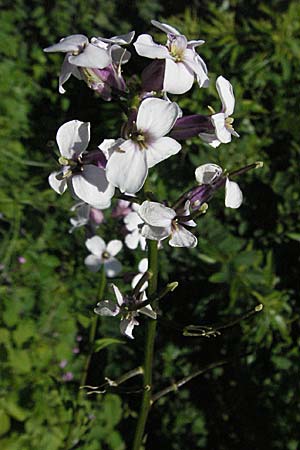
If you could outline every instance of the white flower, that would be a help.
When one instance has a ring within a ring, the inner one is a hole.
[[[141,232],[142,226],[144,223],[138,213],[139,205],[137,204],[133,204],[132,207],[135,210],[131,212],[124,218],[124,223],[126,228],[129,232],[125,237],[125,243],[128,248],[133,250],[140,246],[142,250],[146,250],[146,240],[144,236],[142,236]]]
[[[212,164],[208,163],[200,166],[195,170],[195,175],[197,182],[201,185],[211,185],[216,189],[220,187],[225,184],[225,206],[234,209],[239,208],[242,203],[243,199],[243,195],[237,183],[229,180],[228,175],[226,178],[226,182],[224,179],[223,172],[222,168],[216,164]]]
[[[222,143],[227,143],[231,142],[231,136],[233,135],[239,137],[238,133],[234,129],[232,125],[234,119],[230,117],[234,110],[235,103],[235,99],[232,86],[230,82],[222,76],[218,76],[216,83],[216,87],[220,97],[222,104],[222,108],[221,112],[212,114],[210,118],[215,130],[215,133],[200,133],[199,135],[205,142],[209,143],[212,147],[216,148]]]
[[[83,202],[79,202],[74,205],[70,210],[72,211],[76,211],[76,217],[70,218],[70,222],[72,226],[69,230],[69,233],[71,233],[76,229],[86,225],[90,223],[97,225],[103,222],[104,216],[101,210],[94,208],[87,204]]]
[[[207,69],[203,60],[195,50],[195,47],[203,44],[204,40],[199,40],[187,41],[186,37],[176,29],[166,24],[163,24],[152,20],[152,24],[167,34],[168,39],[166,46],[155,43],[150,35],[144,34],[140,35],[134,44],[136,50],[139,55],[153,59],[165,59],[165,69],[163,85],[163,90],[173,94],[182,94],[188,91],[192,87],[195,77],[200,87],[207,87],[209,80],[207,74]]]
[[[155,98],[147,98],[140,105],[137,115],[136,124],[134,121],[134,128],[130,134],[130,139],[124,141],[112,154],[107,164],[106,169],[107,178],[114,186],[119,188],[122,192],[126,192],[134,194],[141,189],[146,179],[148,173],[148,169],[171,156],[176,154],[180,151],[181,146],[176,140],[165,136],[170,131],[178,117],[178,109],[175,103],[170,103],[164,100]]]
[[[106,245],[104,241],[100,236],[94,236],[86,240],[85,244],[87,249],[92,253],[86,257],[84,262],[88,269],[93,272],[97,272],[103,264],[106,275],[110,278],[117,275],[121,272],[122,268],[121,263],[114,257],[119,253],[123,246],[121,240],[112,240]]]
[[[189,219],[187,221],[184,217],[189,215],[189,200],[185,203],[183,211],[176,211],[159,203],[155,202],[146,201],[142,203],[138,213],[145,223],[142,229],[142,235],[148,239],[155,240],[162,240],[168,238],[170,235],[169,245],[173,247],[195,247],[197,244],[197,239],[185,226],[192,227],[196,226],[195,222]]]
[[[132,288],[135,288],[145,273],[147,272],[148,268],[148,258],[143,258],[139,263],[138,267],[139,273],[136,275],[134,277],[131,283]],[[147,281],[141,286],[140,291],[144,291],[148,287],[148,283]]]
[[[56,138],[59,149],[61,155],[60,162],[63,167],[60,171],[51,173],[48,179],[50,185],[57,193],[62,194],[69,187],[74,198],[83,200],[86,203],[98,209],[104,209],[109,207],[114,193],[114,188],[107,180],[104,168],[98,167],[96,165],[84,163],[84,157],[89,153],[84,153],[88,145],[90,138],[90,123],[81,122],[77,120],[73,120],[64,124],[59,128]]]
[[[104,316],[115,316],[120,315],[121,317],[120,329],[121,333],[129,338],[133,339],[134,338],[132,334],[134,327],[140,323],[135,318],[141,313],[153,319],[158,318],[155,312],[149,304],[145,306],[134,310],[130,310],[130,306],[137,306],[141,302],[147,299],[145,293],[143,292],[139,299],[132,297],[127,296],[123,296],[118,288],[113,283],[112,285],[117,302],[117,303],[110,300],[106,300],[99,302],[94,310],[95,313]]]
[[[83,68],[95,68],[102,69],[108,66],[112,61],[111,56],[106,48],[100,48],[92,43],[90,43],[87,37],[80,34],[71,35],[61,39],[59,43],[50,46],[44,49],[45,52],[62,52],[66,54],[59,77],[59,92],[63,94],[65,91],[63,85],[70,77],[72,75],[79,79],[83,78],[80,69]]]
[[[128,50],[124,50],[120,45],[129,45],[132,41],[136,32],[132,31],[124,35],[114,36],[110,38],[106,38],[100,37],[95,38],[95,37],[91,39],[91,43],[95,45],[100,48],[103,48],[109,52],[111,56],[113,63],[118,64],[123,64],[128,62],[131,56],[130,52]]]

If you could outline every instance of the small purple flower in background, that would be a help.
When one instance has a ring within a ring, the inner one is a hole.
[[[74,347],[72,350],[73,354],[79,354],[80,352],[80,351],[79,347]]]
[[[77,335],[76,337],[76,341],[79,342],[80,342],[84,339],[83,338],[81,335]]]
[[[64,359],[60,361],[59,366],[59,367],[63,369],[64,368],[65,368],[68,363],[68,360]]]
[[[21,256],[18,257],[18,262],[21,264],[25,264],[27,261],[25,257]]]
[[[118,201],[117,205],[113,208],[111,216],[115,218],[120,218],[125,217],[131,212],[132,212],[131,204],[129,201],[123,200],[118,200]]]
[[[103,264],[104,265],[104,269],[107,277],[113,277],[119,274],[122,269],[122,264],[114,257],[119,253],[122,248],[123,244],[120,240],[114,240],[110,241],[107,245],[101,237],[97,236],[93,236],[92,238],[86,240],[85,244],[87,249],[92,253],[85,258],[85,265],[93,272],[97,272]]]
[[[76,217],[70,218],[70,222],[72,226],[69,230],[69,233],[71,233],[76,229],[86,225],[91,222],[96,225],[101,224],[104,220],[104,215],[102,211],[98,209],[92,207],[84,202],[81,202],[74,205],[71,209],[71,211],[76,211]]]
[[[66,382],[71,381],[74,379],[74,376],[72,372],[69,371],[67,372],[66,373],[62,375],[62,380]]]

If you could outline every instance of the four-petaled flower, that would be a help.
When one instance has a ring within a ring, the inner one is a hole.
[[[145,292],[141,292],[137,297],[131,296],[123,296],[117,286],[113,284],[112,285],[117,302],[117,304],[111,300],[100,301],[94,310],[95,313],[104,316],[114,316],[121,315],[120,329],[121,333],[129,338],[134,339],[132,333],[135,326],[140,324],[135,318],[141,313],[153,319],[157,319],[157,315],[150,305],[143,306],[139,309],[138,305],[144,301],[147,300]]]
[[[51,173],[48,179],[50,185],[56,192],[60,194],[64,193],[68,186],[74,198],[83,200],[86,203],[98,209],[104,209],[109,207],[114,193],[114,187],[107,180],[104,168],[97,165],[93,164],[88,152],[85,152],[90,139],[90,123],[81,122],[77,120],[73,120],[62,125],[59,129],[56,136],[57,142],[61,156],[58,160],[62,166],[62,170]],[[103,156],[100,151],[96,150],[99,156]],[[93,158],[99,158],[92,152],[89,153],[93,153]]]
[[[201,185],[211,186],[213,192],[225,184],[225,206],[234,209],[239,208],[242,203],[243,199],[243,195],[237,183],[233,181],[230,181],[228,176],[224,176],[223,171],[221,167],[215,164],[208,163],[200,166],[195,170],[195,175],[197,182]],[[192,205],[197,200],[195,195],[194,198],[190,198]]]
[[[234,110],[235,103],[235,99],[232,86],[230,82],[222,76],[219,76],[216,81],[216,87],[222,103],[222,108],[221,112],[217,113],[210,108],[214,113],[210,116],[211,122],[214,128],[214,133],[200,133],[199,135],[205,142],[209,143],[212,147],[216,148],[222,143],[227,143],[231,142],[231,135],[238,137],[240,136],[234,129],[232,125],[234,120],[231,116]]]
[[[197,238],[185,227],[195,227],[196,223],[189,218],[189,201],[187,201],[181,210],[175,210],[157,202],[144,201],[138,211],[140,216],[145,223],[142,229],[142,235],[148,239],[155,240],[162,240],[170,237],[169,245],[173,247],[187,247],[189,248],[197,246]]]
[[[92,253],[86,257],[84,262],[88,269],[93,272],[97,272],[103,264],[104,265],[104,269],[107,277],[114,277],[120,273],[122,269],[122,264],[114,257],[119,253],[123,246],[121,240],[112,240],[106,245],[105,241],[101,237],[97,236],[93,236],[93,237],[86,240],[85,244],[87,249]]]
[[[124,219],[124,223],[126,228],[129,232],[125,237],[125,243],[128,248],[132,250],[136,249],[139,245],[142,250],[146,250],[146,240],[144,236],[142,236],[141,231],[142,226],[144,223],[140,216],[139,216],[138,212],[140,205],[136,204],[132,204],[132,210]]]
[[[132,125],[132,129],[129,135],[129,139],[124,141],[114,150],[107,163],[106,170],[107,179],[116,187],[117,187],[123,192],[134,194],[141,189],[146,179],[148,173],[148,169],[171,156],[176,154],[181,150],[181,145],[174,139],[166,136],[172,128],[178,116],[179,111],[177,105],[161,99],[153,98],[146,98],[141,104],[138,111],[136,121]]]
[[[176,29],[166,24],[160,23],[152,20],[152,24],[167,34],[168,39],[166,46],[155,43],[150,35],[144,34],[140,35],[134,44],[136,50],[139,55],[153,59],[165,60],[165,64],[164,77],[162,85],[162,90],[174,94],[182,94],[190,90],[193,84],[195,77],[200,87],[207,87],[209,80],[207,74],[207,69],[203,60],[195,50],[195,47],[203,44],[204,40],[199,40],[187,41],[186,37]]]

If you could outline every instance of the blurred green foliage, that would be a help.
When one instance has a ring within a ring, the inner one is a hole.
[[[161,254],[160,283],[177,280],[180,287],[160,304],[165,320],[159,322],[154,382],[156,391],[214,361],[228,360],[226,365],[197,378],[180,390],[158,401],[149,417],[147,448],[233,450],[298,449],[300,423],[299,406],[295,391],[299,378],[299,303],[296,299],[299,291],[299,201],[300,137],[297,124],[300,88],[300,5],[298,1],[195,1],[185,10],[186,2],[137,1],[129,4],[119,1],[68,1],[16,0],[12,9],[11,2],[4,2],[0,18],[0,162],[1,304],[0,343],[2,364],[0,388],[0,443],[3,450],[53,450],[67,448],[120,450],[130,447],[140,395],[127,393],[142,386],[137,378],[125,390],[114,389],[106,395],[86,396],[78,390],[86,356],[89,352],[88,337],[94,306],[97,301],[98,274],[87,273],[83,263],[85,233],[82,229],[69,236],[68,211],[73,202],[67,194],[59,198],[47,185],[47,176],[55,167],[55,131],[64,121],[76,118],[92,122],[92,142],[98,144],[105,137],[118,137],[121,118],[114,105],[96,99],[83,83],[70,79],[64,97],[57,94],[57,76],[62,59],[60,55],[44,55],[42,49],[66,35],[76,33],[111,36],[134,29],[138,32],[149,32],[151,18],[158,18],[178,28],[191,39],[203,38],[207,43],[198,50],[208,64],[212,84],[208,90],[194,88],[189,95],[176,99],[186,113],[207,113],[206,106],[220,107],[213,83],[220,73],[231,80],[236,94],[236,128],[242,137],[215,151],[196,139],[188,141],[180,155],[158,166],[159,177],[153,171],[149,180],[160,198],[176,199],[179,194],[193,184],[193,170],[199,163],[214,162],[230,171],[257,160],[264,160],[264,167],[238,179],[246,200],[239,210],[225,210],[222,191],[211,201],[207,214],[198,221],[199,247],[190,251],[166,248]],[[107,319],[100,322],[97,346],[88,379],[90,384],[101,385],[106,375],[113,379],[142,363],[144,326],[137,330],[135,341],[122,344],[102,338],[120,338],[117,321]],[[184,337],[180,329],[189,324],[224,328],[217,338]],[[123,227],[106,214],[106,223],[98,232],[106,239],[119,237]],[[125,270],[135,272],[142,253],[123,250]],[[235,320],[262,303],[263,311],[243,321]],[[141,69],[141,62],[134,56],[128,74]],[[159,40],[162,35],[152,28],[151,33]]]

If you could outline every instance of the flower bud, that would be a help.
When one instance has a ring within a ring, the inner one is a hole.
[[[203,115],[191,115],[180,118],[177,120],[170,134],[171,137],[177,140],[188,139],[199,135],[199,133],[209,133],[213,132],[213,127],[211,122],[210,117]]]

